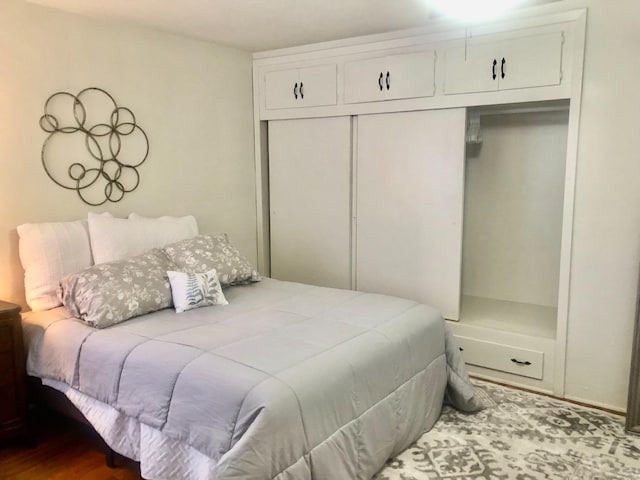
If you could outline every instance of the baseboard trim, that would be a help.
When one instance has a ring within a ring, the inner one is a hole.
[[[565,401],[580,406],[599,410],[622,417],[626,416],[626,411],[609,405],[592,402],[588,402],[581,399],[569,396],[565,397],[559,397],[552,394],[535,390],[498,381],[484,377],[471,374],[469,376],[472,378],[513,389],[536,394],[562,401]]]

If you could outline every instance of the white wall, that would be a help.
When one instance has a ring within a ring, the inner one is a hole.
[[[107,210],[120,217],[134,211],[144,214],[195,214],[202,232],[227,231],[235,245],[255,263],[256,251],[255,177],[253,154],[252,92],[251,57],[249,53],[151,30],[90,19],[37,6],[18,0],[1,0],[0,5],[0,221],[0,299],[23,302],[22,271],[19,264],[15,226],[24,222],[72,220],[85,217],[88,210],[99,211]],[[58,91],[76,92],[88,86],[98,86],[108,91],[120,105],[130,107],[149,137],[150,149],[149,159],[140,167],[141,181],[139,188],[119,202],[93,208],[83,204],[74,192],[64,190],[50,181],[41,165],[40,154],[45,135],[38,123],[46,98]]]
[[[636,0],[566,0],[558,3],[560,8],[588,7],[587,33],[578,155],[567,352],[566,396],[624,409],[626,402],[640,252],[640,157],[638,153],[638,117],[640,110],[640,2]]]

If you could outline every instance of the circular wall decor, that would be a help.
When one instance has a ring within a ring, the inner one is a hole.
[[[87,204],[97,206],[108,202],[118,202],[128,193],[134,191],[140,183],[138,168],[147,159],[149,151],[148,137],[142,128],[137,124],[135,116],[129,108],[118,106],[112,96],[101,88],[89,87],[74,95],[67,92],[57,92],[47,99],[44,106],[44,114],[40,119],[40,127],[49,134],[43,144],[41,156],[43,166],[50,179],[63,188],[76,191],[79,197]]]

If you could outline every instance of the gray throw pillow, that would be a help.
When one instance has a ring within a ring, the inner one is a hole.
[[[175,268],[160,249],[153,249],[143,254],[122,260],[95,265],[65,277],[60,282],[57,295],[69,312],[75,317],[95,328],[104,328],[134,317],[172,306],[172,296],[167,271]]]
[[[178,270],[190,273],[200,273],[215,269],[222,287],[259,281],[261,277],[248,260],[233,246],[229,242],[226,234],[214,234],[212,235],[202,235],[179,241],[164,247],[163,251],[176,266]]]

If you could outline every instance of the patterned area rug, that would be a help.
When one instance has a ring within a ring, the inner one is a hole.
[[[490,480],[536,480],[540,479],[559,480],[625,480],[640,479],[640,436],[625,433],[623,417],[534,394],[475,380],[478,392],[487,408],[475,414],[465,414],[445,406],[438,422],[412,446],[392,460],[375,476],[374,480],[431,480],[436,479],[459,480],[485,479]]]

